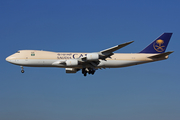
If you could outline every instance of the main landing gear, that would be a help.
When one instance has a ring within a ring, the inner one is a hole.
[[[21,73],[24,73],[25,72],[23,66],[19,66],[21,67]]]
[[[82,70],[82,74],[85,76],[87,76],[87,73],[90,74],[94,75],[95,71],[95,69],[91,68],[83,68]]]

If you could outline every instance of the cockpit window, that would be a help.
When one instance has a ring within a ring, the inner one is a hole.
[[[20,51],[15,52],[18,53],[20,53]]]

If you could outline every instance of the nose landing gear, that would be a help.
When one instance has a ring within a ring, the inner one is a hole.
[[[23,66],[19,66],[21,67],[21,73],[24,73],[25,72]]]

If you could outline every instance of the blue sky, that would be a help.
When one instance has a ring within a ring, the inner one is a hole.
[[[150,120],[154,119],[163,120],[179,120],[180,116],[179,62],[179,40],[180,2],[177,0],[166,1],[168,0],[153,0],[149,1],[139,0],[120,0],[93,0],[89,1],[83,0],[68,0],[64,1],[54,0],[49,1],[47,0],[42,1],[38,0],[25,1],[21,0],[18,1],[11,0],[7,1],[0,1],[0,37],[1,57],[0,61],[1,65],[0,86],[0,119],[3,120],[59,120],[117,120],[121,119],[126,120]],[[45,50],[63,52],[96,52],[111,47],[115,45],[134,40],[135,42],[128,46],[117,51],[120,53],[135,53],[140,51],[156,38],[164,32],[173,32],[173,35],[166,51],[175,51],[167,60],[135,66],[124,68],[98,70],[93,77],[91,74],[85,77],[80,72],[76,74],[66,74],[64,69],[58,68],[31,68],[25,67],[25,73],[21,74],[19,66],[13,65],[5,61],[5,58],[18,50],[28,49]]]

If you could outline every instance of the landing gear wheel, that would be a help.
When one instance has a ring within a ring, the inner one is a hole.
[[[87,71],[84,71],[84,76],[87,76]]]
[[[87,73],[84,73],[84,76],[87,76]]]
[[[90,69],[88,72],[88,74],[92,74],[92,70]]]
[[[24,70],[21,70],[21,73],[24,73]]]
[[[86,73],[85,72],[85,68],[82,69],[82,74]]]
[[[94,75],[95,71],[94,69],[91,74]]]

